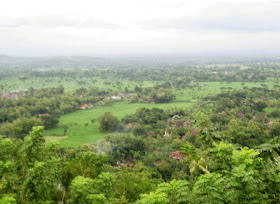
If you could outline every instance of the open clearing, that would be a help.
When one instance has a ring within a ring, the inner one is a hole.
[[[69,136],[44,136],[45,141],[48,142],[55,142],[60,140],[63,139],[67,138]]]
[[[243,82],[245,83],[239,82],[229,82],[231,83],[225,82],[193,82],[189,84],[193,86],[195,85],[200,86],[192,89],[188,88],[179,90],[174,90],[176,97],[175,101],[178,102],[184,102],[182,101],[191,102],[191,99],[192,100],[221,93],[223,88],[225,88],[224,91],[232,90],[236,89],[237,90],[242,89],[246,87],[248,88],[257,87],[262,87],[263,82]],[[266,81],[265,83],[271,90],[273,87],[273,85],[278,84],[279,86],[279,83],[275,83],[272,81]]]
[[[79,110],[75,112],[61,116],[59,120],[59,125],[64,124],[70,127],[67,131],[67,138],[61,138],[64,132],[62,128],[56,128],[49,130],[45,131],[47,141],[53,141],[58,142],[60,147],[77,147],[84,144],[94,142],[105,136],[111,133],[103,133],[99,131],[99,124],[97,120],[98,117],[106,112],[111,112],[115,115],[120,119],[126,115],[133,114],[138,109],[144,107],[151,108],[155,107],[159,108],[166,109],[173,107],[182,108],[190,108],[192,105],[192,103],[182,103],[176,102],[178,103],[158,104],[142,104],[138,103],[130,104],[119,103],[114,105],[110,107],[101,107],[96,109],[84,110]],[[95,119],[94,125],[90,120]]]

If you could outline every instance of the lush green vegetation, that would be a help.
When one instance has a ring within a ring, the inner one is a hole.
[[[280,203],[280,168],[279,164],[280,150],[280,103],[279,58],[255,59],[227,59],[206,59],[202,58],[182,59],[148,59],[144,61],[137,59],[93,59],[89,58],[24,60],[8,58],[4,66],[0,62],[0,87],[1,91],[0,106],[0,203],[36,203],[127,204],[131,203],[140,204],[253,203]]]
[[[61,116],[59,120],[59,124],[57,128],[48,130],[45,133],[45,135],[52,135],[47,137],[47,141],[61,140],[59,142],[61,147],[77,147],[83,144],[94,142],[107,135],[109,133],[99,131],[98,117],[107,112],[111,112],[120,119],[121,119],[126,115],[133,113],[138,109],[142,107],[152,108],[155,107],[166,109],[173,107],[183,108],[185,109],[191,107],[193,103],[179,103],[157,104],[141,104],[137,103],[131,104],[122,103],[118,103],[108,107],[102,107],[94,109],[86,110],[80,110],[73,113],[68,114]],[[65,124],[69,126],[69,128],[67,131],[67,138],[63,137],[59,137],[64,135],[64,131],[60,124]],[[92,119],[96,119],[94,123],[91,122]]]

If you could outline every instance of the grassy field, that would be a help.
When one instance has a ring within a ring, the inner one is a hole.
[[[58,128],[52,129],[45,132],[46,137],[44,138],[48,141],[58,141],[60,147],[77,147],[84,144],[89,143],[96,141],[102,137],[108,135],[108,133],[103,133],[99,131],[99,124],[97,120],[96,120],[94,124],[91,123],[91,119],[97,119],[101,115],[107,112],[111,112],[115,115],[120,119],[126,115],[132,114],[139,108],[144,107],[151,108],[155,107],[165,109],[172,107],[184,108],[188,108],[192,106],[192,103],[183,103],[175,102],[177,103],[159,104],[142,104],[138,103],[130,104],[126,104],[122,103],[116,104],[110,107],[102,107],[95,109],[85,110],[81,110],[68,114],[61,116],[59,120],[59,125],[64,124],[68,125],[70,127],[67,131],[67,138],[58,136],[59,135],[63,135],[63,128]],[[88,122],[88,126],[84,125]]]
[[[184,108],[189,107],[198,100],[206,96],[214,95],[221,92],[235,89],[237,90],[246,87],[250,88],[255,87],[262,87],[262,84],[265,83],[269,88],[273,88],[274,82],[268,79],[266,82],[247,82],[243,83],[239,82],[233,82],[229,83],[225,82],[193,82],[189,84],[193,86],[196,85],[196,87],[191,89],[189,88],[178,90],[174,90],[176,98],[174,103],[166,104],[116,104],[111,107],[101,107],[97,109],[79,111],[69,114],[60,117],[60,125],[64,124],[70,127],[67,132],[67,138],[63,137],[63,128],[57,128],[46,131],[46,141],[60,141],[60,146],[69,147],[76,147],[86,143],[93,142],[108,134],[99,132],[98,122],[97,121],[93,124],[91,123],[91,119],[96,119],[105,112],[111,112],[120,118],[121,118],[127,114],[133,114],[138,108],[145,107],[157,107],[166,109],[167,108],[176,106]],[[66,91],[71,91],[83,87],[97,87],[106,90],[112,90],[118,93],[123,92],[126,86],[129,90],[133,90],[135,86],[151,87],[161,83],[159,82],[145,81],[141,82],[131,81],[120,79],[110,79],[111,84],[106,84],[104,80],[98,77],[92,78],[79,78],[75,79],[71,78],[58,78],[60,77],[45,78],[35,77],[22,82],[15,77],[10,77],[0,81],[0,87],[6,91],[15,91],[26,90],[30,87],[42,88],[53,87],[58,87],[59,85],[63,85]],[[80,81],[87,82],[83,86],[78,83]],[[122,85],[118,86],[116,81],[121,81]],[[273,110],[267,109],[267,113]],[[88,126],[84,125],[88,122]]]
[[[26,91],[29,87],[33,87],[37,89],[51,87],[57,87],[63,85],[66,91],[71,91],[83,87],[95,87],[103,89],[111,89],[118,92],[123,92],[126,86],[129,90],[133,90],[135,86],[150,87],[154,86],[157,84],[161,84],[161,82],[147,81],[140,82],[136,81],[130,81],[122,79],[108,79],[112,84],[106,84],[104,80],[98,77],[92,78],[87,78],[75,79],[68,77],[63,78],[55,77],[46,78],[36,77],[23,81],[20,80],[16,77],[8,77],[0,80],[0,87],[4,87],[5,91],[9,92],[14,91]],[[261,87],[261,84],[265,83],[271,89],[275,83],[275,82],[268,80],[265,82],[246,82],[242,85],[244,83],[238,82],[233,82],[229,83],[225,82],[193,82],[189,85],[194,85],[198,84],[201,85],[198,95],[202,96],[206,96],[207,94],[211,94],[219,92],[221,87],[230,87],[233,89],[240,89],[244,87]],[[187,89],[176,91],[176,95],[179,96],[183,93],[183,95],[192,95],[193,90]],[[78,84],[79,80],[87,83],[83,85]],[[118,88],[117,81],[121,81],[122,85]],[[197,89],[193,92],[197,94]],[[280,85],[280,83],[276,84]]]
[[[98,117],[106,112],[111,112],[115,115],[120,119],[125,115],[134,113],[137,109],[142,107],[146,107],[150,108],[155,107],[166,109],[170,107],[177,107],[184,108],[191,107],[191,105],[195,103],[197,99],[207,96],[212,95],[225,91],[236,89],[241,89],[244,87],[252,88],[250,87],[261,87],[261,83],[251,83],[247,82],[243,83],[239,82],[233,82],[229,83],[223,82],[193,82],[192,85],[200,85],[197,88],[191,89],[174,90],[176,98],[174,103],[164,104],[125,104],[123,103],[115,104],[111,107],[101,107],[96,109],[86,110],[82,110],[62,116],[61,115],[59,125],[64,124],[70,127],[67,131],[67,138],[61,137],[63,134],[63,128],[57,128],[46,131],[46,135],[49,135],[46,138],[47,141],[59,141],[61,147],[76,147],[88,143],[96,141],[105,136],[109,133],[101,133],[99,130],[99,125],[97,121],[93,124],[91,123],[91,119],[97,119]],[[102,88],[106,88],[102,82],[100,80],[94,84]],[[269,88],[273,88],[274,83],[269,81],[265,83]],[[129,87],[133,87],[136,85],[140,85],[136,82],[131,82]],[[149,86],[154,85],[150,82],[144,82],[145,86]],[[126,80],[122,84],[128,85]],[[224,86],[224,90],[220,89]],[[85,124],[88,123],[88,126]],[[109,87],[113,85],[109,85]],[[271,110],[267,110],[268,112]]]
[[[263,110],[267,113],[270,113],[277,108],[273,107],[267,107]]]
[[[229,83],[225,82],[194,82],[189,85],[195,85],[195,84],[199,85],[199,88],[190,89],[189,87],[188,89],[176,90],[174,91],[176,96],[176,102],[184,102],[182,101],[190,102],[193,100],[208,96],[214,95],[223,92],[222,87],[227,88],[223,90],[227,92],[230,88],[232,90],[237,89],[235,90],[241,89],[245,87],[251,88],[254,87],[263,87],[260,85],[264,83],[260,82],[255,82],[257,83],[251,82],[247,82],[243,83],[239,82],[233,82]],[[271,81],[264,82],[268,87],[269,88],[273,88],[274,83]]]

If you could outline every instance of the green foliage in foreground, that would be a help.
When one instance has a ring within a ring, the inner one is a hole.
[[[174,180],[169,183],[164,183],[159,185],[156,191],[151,193],[142,195],[138,203],[154,204],[159,203],[174,203],[178,204],[189,203],[214,203],[212,204],[222,203],[279,203],[279,196],[280,178],[278,173],[279,171],[279,166],[271,161],[265,162],[263,158],[259,156],[261,154],[253,149],[250,149],[246,147],[239,150],[235,150],[232,145],[222,142],[219,144],[214,143],[214,147],[210,149],[209,160],[213,167],[212,172],[207,172],[197,177],[193,185],[190,185],[187,181],[181,180]],[[192,151],[188,146],[184,149],[188,149]]]
[[[58,189],[59,163],[60,159],[55,156],[56,152],[53,145],[45,145],[44,142],[42,132],[43,127],[35,127],[30,136],[25,137],[23,142],[14,143],[9,139],[1,139],[0,144],[1,148],[0,149],[1,153],[0,160],[0,176],[1,180],[0,185],[0,191],[4,198],[2,199],[8,199],[7,196],[11,193],[16,194],[16,199],[19,203],[34,202],[49,201],[54,199],[58,192],[57,187]]]
[[[280,203],[280,186],[279,165],[269,156],[263,152],[270,151],[278,151],[278,146],[273,144],[276,141],[271,141],[265,146],[261,146],[258,151],[246,147],[238,149],[233,145],[223,142],[213,142],[203,149],[196,149],[190,142],[183,145],[181,153],[190,155],[184,164],[190,166],[190,179],[176,179],[164,182],[156,176],[152,169],[147,167],[140,163],[136,164],[134,168],[121,168],[115,167],[106,162],[106,156],[96,154],[89,149],[79,150],[70,150],[66,152],[58,152],[54,146],[43,141],[42,127],[35,127],[29,136],[25,137],[24,141],[16,141],[0,138],[0,203],[77,203],[86,204],[95,203],[99,204],[120,203],[155,204],[170,203],[174,204],[203,203]],[[192,170],[192,166],[197,167]]]

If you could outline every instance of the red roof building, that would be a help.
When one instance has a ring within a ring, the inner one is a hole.
[[[88,103],[83,103],[85,104],[81,104],[83,105],[79,108],[84,110],[85,109],[89,109],[93,108],[93,105],[90,103],[86,104]]]
[[[265,130],[264,132],[267,136],[269,134],[269,130]]]
[[[240,118],[244,118],[245,117],[243,113],[238,113],[238,117]]]
[[[195,129],[192,130],[192,135],[197,135],[199,132],[199,130]]]
[[[186,158],[189,156],[180,153],[180,151],[177,151],[169,153],[169,157],[173,157],[171,158],[179,160],[180,159]]]
[[[42,113],[44,114],[39,114],[39,117],[43,117],[50,116],[50,114],[48,113]]]

